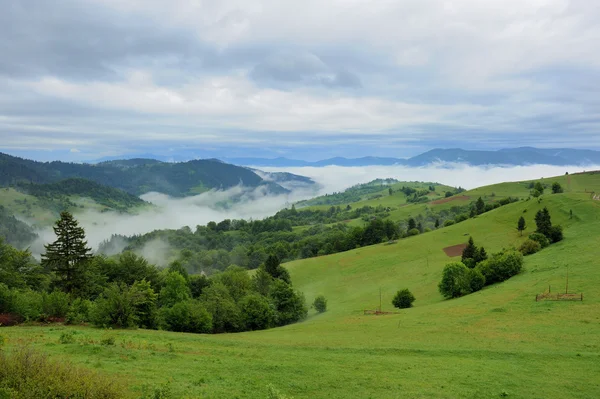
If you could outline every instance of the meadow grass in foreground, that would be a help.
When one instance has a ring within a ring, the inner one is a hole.
[[[85,327],[45,326],[22,326],[1,329],[9,347],[24,343],[61,358],[131,381],[131,391],[140,395],[145,384],[167,384],[174,397],[241,398],[266,398],[270,383],[284,394],[299,398],[600,398],[600,201],[593,201],[588,194],[572,191],[564,194],[545,195],[540,203],[536,200],[513,203],[453,226],[399,241],[392,245],[382,244],[328,256],[286,263],[296,287],[305,293],[308,302],[321,293],[328,299],[328,312],[317,315],[313,310],[305,322],[271,330],[212,336],[141,330],[108,331]],[[534,230],[534,214],[544,206],[549,207],[554,223],[565,226],[565,240],[525,258],[525,271],[505,282],[458,299],[444,301],[437,289],[444,265],[451,261],[441,249],[467,241],[469,234],[490,253],[519,244]],[[383,309],[392,310],[391,300],[396,291],[407,287],[416,297],[415,307],[390,316],[365,316],[362,309],[372,309],[379,305],[379,289],[383,294]],[[552,290],[564,289],[567,265],[569,269],[569,291],[584,293],[584,302],[535,302],[535,295],[552,286]],[[520,216],[526,217],[528,228],[522,238],[515,227]],[[60,337],[66,331],[75,331],[73,343],[61,343]]]

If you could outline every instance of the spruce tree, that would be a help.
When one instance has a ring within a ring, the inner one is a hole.
[[[58,239],[53,243],[45,245],[46,253],[42,255],[41,265],[48,270],[54,272],[57,280],[55,282],[58,288],[69,293],[75,293],[82,292],[86,282],[85,274],[87,265],[92,257],[91,249],[87,247],[84,229],[78,225],[78,223],[69,212],[62,212],[59,219],[53,228]]]
[[[485,204],[482,198],[480,197],[479,197],[476,203],[476,210],[477,214],[481,214],[485,212]]]
[[[544,209],[537,212],[535,218],[537,228],[537,232],[542,234],[550,238],[552,229],[551,217],[547,208],[545,207]]]
[[[523,216],[521,216],[518,222],[518,230],[521,234],[522,237],[523,232],[526,228],[526,222]]]
[[[467,262],[468,264],[468,259],[474,259],[476,255],[477,249],[477,248],[474,243],[474,241],[472,237],[471,236],[466,247],[464,248],[462,256],[462,261],[463,263]]]

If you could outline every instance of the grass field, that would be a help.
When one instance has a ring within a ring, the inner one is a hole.
[[[600,398],[600,201],[593,201],[585,191],[600,191],[600,175],[571,175],[570,189],[565,193],[510,204],[465,222],[388,245],[382,244],[328,256],[286,263],[296,287],[304,292],[309,303],[318,293],[326,295],[329,310],[319,316],[312,311],[306,322],[266,331],[211,336],[141,330],[129,331],[108,331],[86,327],[24,326],[0,329],[8,348],[24,342],[60,358],[65,358],[129,381],[133,394],[139,394],[144,384],[168,384],[175,397],[238,398],[267,398],[267,385],[274,384],[282,393],[298,398]],[[444,266],[450,260],[441,249],[467,241],[469,234],[490,253],[524,241],[515,228],[521,214],[528,220],[526,234],[534,231],[534,214],[545,205],[550,209],[554,223],[565,226],[565,240],[526,258],[524,272],[508,281],[459,299],[444,300],[436,289]],[[391,300],[397,289],[409,288],[416,297],[415,307],[389,316],[363,315],[363,310],[377,308],[381,289],[384,310],[392,310]],[[584,292],[584,302],[535,302],[535,296],[551,286],[553,291],[564,289],[567,266],[569,271],[569,292]],[[527,184],[512,183],[474,190],[466,195],[528,195]],[[76,332],[74,344],[59,344],[60,335],[68,329]],[[115,345],[100,344],[107,335],[115,337]],[[548,181],[559,181],[567,188],[567,176]]]

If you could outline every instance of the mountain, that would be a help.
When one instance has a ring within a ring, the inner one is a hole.
[[[260,167],[301,167],[305,166],[320,167],[333,165],[350,167],[357,166],[389,165],[424,166],[441,162],[456,163],[464,163],[475,166],[488,165],[501,165],[510,166],[540,164],[560,166],[572,165],[577,166],[600,165],[600,151],[573,149],[541,149],[530,147],[520,147],[522,148],[503,149],[496,151],[453,149],[435,149],[407,159],[388,157],[372,157],[350,158],[338,157],[312,162],[285,158],[281,157],[272,159],[262,158],[226,158],[227,162],[239,165],[246,165]]]
[[[289,190],[302,189],[308,189],[316,192],[322,187],[309,177],[299,175],[286,172],[267,172],[256,169],[248,168],[267,181],[275,183]]]
[[[193,195],[212,189],[227,189],[241,184],[251,188],[264,187],[274,194],[288,193],[287,189],[272,181],[265,180],[249,169],[225,163],[215,159],[196,160],[178,163],[170,163],[149,159],[114,160],[93,165],[59,162],[37,162],[0,153],[0,186],[16,185],[22,183],[47,184],[70,178],[83,178],[107,186],[123,190],[136,196],[154,191],[178,197]]]

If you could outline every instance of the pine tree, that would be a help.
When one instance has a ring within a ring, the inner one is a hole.
[[[438,219],[436,219],[435,223],[435,227],[436,229],[440,227],[440,220]]]
[[[484,213],[485,209],[485,204],[481,197],[479,197],[476,203],[476,210],[477,214],[480,214]]]
[[[522,237],[523,232],[526,228],[526,222],[523,216],[521,216],[518,222],[518,230],[521,234]]]
[[[87,247],[84,229],[78,225],[78,223],[69,212],[62,212],[53,229],[58,239],[53,243],[45,245],[46,253],[42,255],[41,265],[48,270],[54,272],[57,278],[56,285],[62,290],[69,293],[82,292],[86,281],[85,277],[86,267],[92,257],[91,249]]]
[[[416,228],[417,226],[415,220],[412,218],[411,217],[408,221],[408,230],[411,230]]]
[[[535,218],[537,228],[537,232],[542,234],[546,236],[546,237],[550,237],[552,228],[551,217],[547,208],[545,207],[544,209],[537,212]]]
[[[467,245],[463,251],[462,257],[462,261],[464,264],[466,260],[467,262],[467,259],[474,259],[476,255],[477,248],[474,243],[474,241],[472,237],[470,237],[470,238]]]

